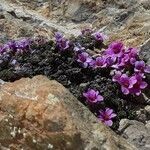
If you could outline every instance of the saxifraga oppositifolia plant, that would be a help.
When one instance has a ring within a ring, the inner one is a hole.
[[[81,35],[76,38],[70,39],[66,39],[62,33],[57,32],[55,35],[55,40],[46,41],[39,39],[24,39],[16,41],[11,41],[5,44],[0,46],[0,78],[7,81],[13,81],[22,77],[31,77],[37,74],[42,74],[46,75],[50,78],[55,79],[61,82],[72,91],[72,86],[69,82],[75,84],[78,90],[73,94],[80,95],[81,101],[90,108],[91,111],[97,116],[99,120],[106,124],[108,126],[112,126],[114,121],[121,119],[121,118],[117,111],[122,108],[117,108],[118,105],[111,101],[111,94],[108,96],[105,91],[101,90],[105,87],[100,88],[101,86],[99,82],[105,80],[109,91],[110,84],[112,84],[110,93],[111,93],[113,86],[119,87],[122,93],[121,97],[128,96],[139,96],[142,92],[148,85],[146,82],[146,74],[150,72],[150,66],[147,66],[145,62],[139,58],[138,49],[130,47],[126,47],[122,42],[118,41],[113,42],[107,46],[104,45],[104,42],[107,38],[103,33],[99,32],[95,32],[90,29],[86,29],[81,31]],[[88,49],[94,50],[95,48],[100,49],[105,48],[100,54],[95,55],[91,55],[88,51]],[[78,85],[82,83],[82,80],[88,83],[90,83],[81,90]],[[78,76],[78,80],[75,80],[76,83],[74,83],[74,78]],[[67,72],[72,71],[75,75],[72,75]],[[68,83],[65,82],[67,77]],[[92,84],[96,82],[97,86],[94,84]],[[58,70],[60,71],[56,71],[55,68]]]

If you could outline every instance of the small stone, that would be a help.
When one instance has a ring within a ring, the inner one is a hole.
[[[150,105],[148,105],[144,108],[148,115],[150,115]]]
[[[53,147],[53,145],[52,144],[48,144],[48,149],[52,149]]]
[[[146,120],[147,122],[147,118],[146,111],[143,109],[139,109],[141,110],[136,111],[136,115],[138,115],[136,117],[138,121],[140,121],[144,123]]]
[[[147,130],[150,130],[150,121],[147,121],[145,126],[149,129]]]
[[[81,83],[79,86],[82,88],[86,87],[88,84],[89,83]]]
[[[33,141],[32,139],[33,143],[37,143],[37,142],[34,138]]]
[[[121,122],[120,120],[118,131],[123,132],[123,130],[124,130],[129,126],[130,122],[130,120],[128,119],[121,119]]]

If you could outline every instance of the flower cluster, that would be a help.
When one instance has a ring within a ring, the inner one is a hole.
[[[1,46],[0,47],[0,55],[8,53],[12,52],[10,53],[23,52],[27,50],[28,50],[31,42],[31,40],[27,39],[20,39],[22,40],[15,41],[11,41]]]
[[[97,56],[95,59],[93,58],[90,64],[91,64],[91,67],[96,68],[103,68],[107,67],[106,59],[107,60],[105,57],[101,56]]]
[[[119,41],[113,42],[105,49],[102,53],[95,56],[91,56],[87,51],[87,48],[90,48],[92,50],[95,48],[100,48],[104,46],[104,44],[102,44],[107,38],[103,33],[99,32],[95,32],[90,29],[81,30],[81,34],[78,39],[75,39],[76,44],[70,40],[66,39],[61,33],[57,32],[55,35],[55,43],[57,52],[62,52],[70,50],[71,54],[68,57],[75,58],[76,62],[75,64],[73,60],[73,65],[77,66],[78,63],[85,69],[80,69],[84,72],[91,70],[94,71],[94,75],[102,69],[98,69],[103,67],[102,72],[104,69],[108,72],[107,76],[109,79],[111,73],[114,73],[112,79],[112,80],[118,84],[121,88],[122,93],[126,95],[133,94],[139,96],[142,92],[148,85],[145,81],[146,73],[150,73],[150,66],[146,65],[144,61],[139,58],[138,51],[136,48],[129,47],[129,48],[125,47],[123,43]],[[18,57],[19,56],[30,49],[30,45],[33,43],[39,46],[46,42],[44,39],[39,38],[32,40],[27,39],[23,39],[18,41],[11,41],[1,46],[0,47],[0,66],[10,65],[14,67],[13,69],[16,70],[23,64],[19,64]],[[117,116],[114,112],[114,110],[107,107],[111,107],[100,93],[98,90],[89,89],[82,94],[86,102],[92,107],[97,109],[93,112],[99,112],[97,115],[100,121],[104,122],[108,126],[112,126],[113,122],[112,120]],[[62,53],[65,54],[67,53]]]
[[[76,51],[77,57],[77,62],[79,62],[80,63],[82,67],[86,68],[88,67],[92,68],[90,67],[95,68],[101,68],[99,67],[103,68],[106,67],[106,62],[105,64],[106,59],[104,57],[100,57],[94,58],[89,55],[86,51],[85,47],[82,47],[79,43],[75,45],[74,48],[75,53]],[[81,31],[83,37],[86,36],[91,36],[93,40],[100,43],[104,42],[104,39],[105,41],[107,37],[102,33],[100,32],[94,32],[93,30],[89,29],[85,29]]]
[[[69,43],[70,44],[69,40],[67,40],[60,32],[56,32],[58,33],[55,33],[55,38],[56,44],[58,48],[60,51],[64,51],[68,49],[70,47]]]
[[[138,73],[143,73],[141,74],[146,73],[150,73],[150,66],[147,66],[144,61],[137,61],[136,60],[135,65],[134,71]]]
[[[144,80],[145,76],[144,73],[150,73],[150,66],[147,66],[144,61],[141,61],[138,56],[138,52],[137,49],[133,48],[127,48],[120,42],[113,42],[113,43],[109,45],[108,50],[107,48],[104,52],[104,56],[106,60],[106,66],[111,66],[113,70],[114,69],[117,70],[113,78],[114,83],[115,82],[118,82],[121,86],[121,90],[125,95],[132,94],[140,95],[142,90],[146,88],[147,87],[147,83]],[[132,74],[128,74],[132,72]]]
[[[104,109],[106,110],[100,110],[98,116],[99,120],[103,122],[104,124],[108,126],[112,126],[113,124],[112,119],[116,117],[117,116],[114,112],[113,114],[113,109],[107,108]],[[99,92],[99,91],[92,89],[88,89],[87,91],[83,93],[83,95],[86,99],[87,103],[94,104],[100,103],[100,102],[104,101],[103,95],[102,97]]]
[[[117,72],[113,78],[114,83],[115,82],[118,82],[121,86],[121,88],[122,92],[126,95],[130,94],[128,93],[139,95],[141,94],[141,90],[146,88],[147,86],[147,84],[144,80],[143,82],[143,78],[141,74],[135,74],[129,77],[128,75],[124,73],[123,75],[121,72]]]
[[[91,68],[95,69],[100,68],[105,68],[109,67],[113,70],[119,70],[119,73],[116,73],[114,77],[113,76],[113,81],[119,83],[121,86],[121,91],[126,95],[130,94],[134,94],[139,95],[143,89],[147,87],[147,83],[144,81],[145,75],[143,74],[148,73],[150,73],[150,66],[147,66],[144,61],[139,60],[138,51],[136,48],[126,48],[123,44],[122,42],[118,41],[111,43],[106,50],[103,51],[102,55],[95,57],[90,56],[86,51],[86,49],[79,44],[80,43],[74,45],[74,51],[77,57],[77,60],[83,68]],[[106,37],[103,33],[97,32],[92,31],[94,30],[88,29],[84,29],[86,30],[82,30],[82,36],[89,36],[93,37],[94,40],[98,42],[103,42],[107,38]],[[69,48],[69,41],[65,39],[61,33],[56,33],[55,37],[57,46],[58,46],[60,50],[65,50]],[[132,72],[131,76],[126,72]]]
[[[87,68],[90,64],[92,61],[92,59],[87,52],[82,52],[78,54],[77,57],[77,62],[79,62],[83,68]]]

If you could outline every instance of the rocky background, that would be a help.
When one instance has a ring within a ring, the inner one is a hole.
[[[138,46],[145,42],[149,37],[150,33],[150,5],[149,0],[93,0],[95,1],[87,0],[31,0],[0,0],[0,32],[1,30],[0,41],[2,42],[8,39],[16,38],[21,37],[37,35],[41,35],[49,37],[57,30],[64,32],[68,36],[72,34],[77,35],[80,33],[80,29],[86,27],[91,27],[96,28],[104,32],[110,37],[110,42],[116,39],[120,39],[129,45]]]
[[[141,117],[141,121],[127,120],[128,119],[121,120],[120,125],[119,132],[130,144],[105,127],[100,123],[98,123],[92,114],[80,104],[78,104],[73,100],[71,105],[68,100],[76,99],[63,87],[58,83],[54,81],[49,81],[44,77],[39,76],[32,79],[22,79],[13,83],[6,83],[0,82],[0,149],[5,150],[28,150],[65,149],[81,149],[94,150],[98,149],[107,150],[118,150],[129,149],[150,150],[150,120],[150,106],[148,105],[136,113]],[[109,36],[108,42],[115,40],[122,40],[126,45],[139,47],[141,55],[150,65],[150,4],[149,0],[64,0],[0,0],[0,43],[3,43],[9,40],[24,37],[43,36],[47,38],[51,38],[54,32],[58,30],[68,36],[80,34],[80,30],[86,27],[91,27],[100,30]],[[72,110],[75,104],[76,109]],[[149,99],[148,95],[144,98]],[[53,88],[57,89],[54,92]],[[55,123],[53,121],[55,117]]]

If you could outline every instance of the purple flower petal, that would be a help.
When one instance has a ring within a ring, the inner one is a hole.
[[[117,81],[118,82],[119,81],[121,76],[121,72],[119,71],[117,71],[115,75],[114,75],[112,80],[115,82]]]
[[[147,83],[143,81],[142,83],[141,81],[140,87],[141,89],[145,89],[146,88],[148,84]]]
[[[113,124],[112,120],[107,120],[109,121],[104,121],[104,124],[108,126],[112,126]]]
[[[106,108],[105,113],[106,111],[107,115],[109,115],[110,116],[113,112],[113,110],[109,108]]]
[[[126,87],[121,86],[121,91],[126,95],[130,94],[129,93],[129,89],[125,88]]]
[[[100,113],[98,117],[100,121],[101,121],[107,125],[108,126],[112,126],[113,122],[112,123],[112,118],[116,117],[117,116],[114,112],[113,114],[113,110],[109,108],[104,109],[106,110],[100,110],[99,113]]]
[[[113,118],[117,116],[115,113],[111,113],[113,114],[110,114],[110,118]]]
[[[100,102],[104,100],[104,98],[100,95],[98,95],[96,100]]]
[[[146,66],[144,70],[146,73],[150,73],[150,66]]]

